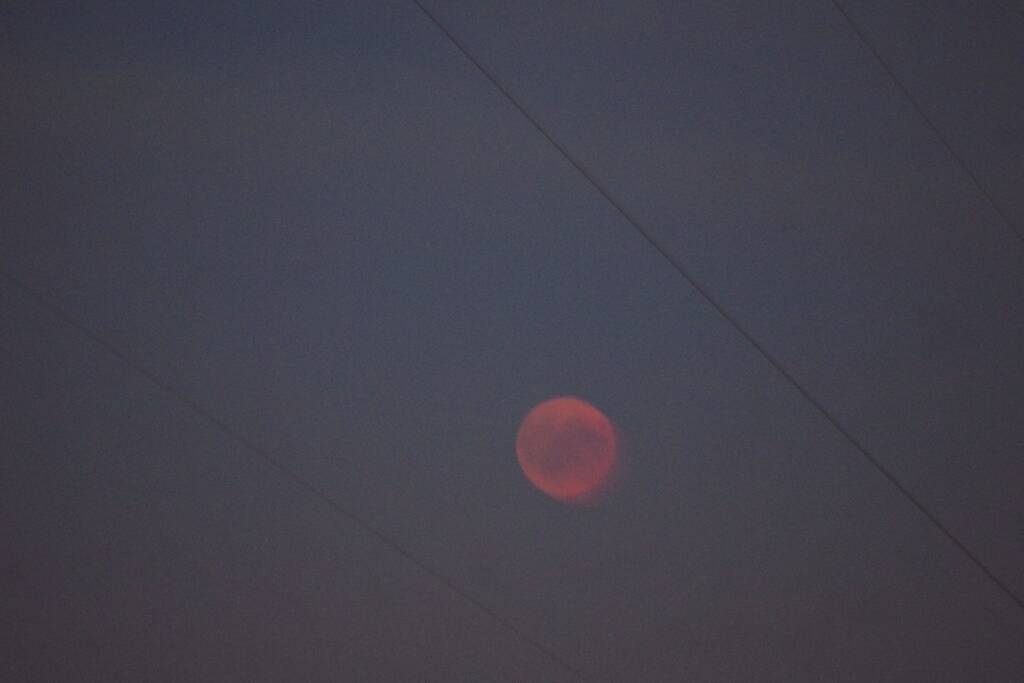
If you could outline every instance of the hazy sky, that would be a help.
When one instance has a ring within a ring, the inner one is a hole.
[[[896,84],[830,2],[424,3],[455,37],[634,220],[628,220],[412,2],[342,2],[303,6],[137,2],[110,10],[30,2],[0,10],[0,262],[1,500],[7,609],[0,669],[11,680],[974,680],[1024,679],[1024,459],[1024,163],[1024,14],[996,4],[914,2],[903,9],[849,0],[843,5],[907,90]],[[619,485],[601,505],[575,508],[543,496],[521,475],[513,447],[520,420],[538,401],[564,394],[584,397],[612,418],[624,441]]]

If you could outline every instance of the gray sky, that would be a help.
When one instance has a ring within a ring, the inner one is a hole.
[[[354,2],[289,9],[150,3],[103,11],[27,2],[1,11],[0,204],[0,352],[3,522],[12,531],[1,576],[14,605],[5,615],[0,671],[13,680],[746,680],[1020,680],[1024,673],[1024,505],[1019,494],[1024,444],[1024,191],[1024,14],[998,4],[912,3],[904,9],[848,0],[843,3],[868,45],[831,3],[427,3],[437,20],[604,189],[613,205],[412,2]],[[624,437],[623,474],[610,498],[595,507],[567,507],[532,489],[517,467],[513,441],[522,416],[540,400],[578,394],[606,412]]]

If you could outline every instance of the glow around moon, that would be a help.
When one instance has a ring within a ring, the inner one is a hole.
[[[603,491],[615,467],[618,446],[615,428],[607,416],[592,404],[576,397],[562,396],[543,401],[528,412],[519,428],[516,440],[516,450],[518,461],[526,477],[538,489],[553,498],[566,503],[587,503]]]

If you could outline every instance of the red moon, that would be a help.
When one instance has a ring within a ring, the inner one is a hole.
[[[617,441],[615,429],[607,416],[591,404],[578,398],[564,396],[550,399],[538,404],[527,414],[519,428],[516,440],[516,449],[518,461],[524,473],[531,483],[544,493],[560,501],[574,503],[587,502],[604,488],[614,468],[617,454]]]

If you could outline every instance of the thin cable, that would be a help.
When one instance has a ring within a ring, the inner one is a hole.
[[[833,5],[846,21],[856,36],[864,45],[900,91],[911,104],[914,109],[981,194],[1012,233],[1024,243],[1024,234],[1003,210],[992,195],[984,186],[962,157],[957,153],[922,106],[870,41],[864,32],[838,0],[831,0]]]
[[[142,376],[167,395],[179,401],[282,475],[389,548],[429,576],[462,598],[472,606],[516,637],[536,649],[581,681],[587,681],[582,672],[551,649],[457,585],[453,580],[433,568],[386,534],[373,526],[362,517],[338,502],[325,491],[293,471],[272,455],[226,422],[212,413],[186,394],[134,360],[100,335],[8,272],[2,272],[5,279],[57,318],[69,325],[117,359]]]
[[[1024,601],[1017,595],[976,555],[962,542],[887,468],[860,443],[790,372],[719,303],[715,297],[670,254],[638,220],[634,218],[584,166],[539,123],[480,61],[476,59],[440,21],[417,0],[412,0],[449,40],[481,73],[532,125],[597,191],[709,304],[735,330],[788,382],[887,480],[974,564],[1020,608],[1024,611]]]

